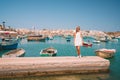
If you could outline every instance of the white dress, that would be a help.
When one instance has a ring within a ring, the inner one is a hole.
[[[79,32],[77,32],[75,36],[75,41],[74,45],[77,46],[82,46],[82,42],[81,33]]]

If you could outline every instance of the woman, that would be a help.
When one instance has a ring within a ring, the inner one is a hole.
[[[76,30],[74,34],[74,44],[76,48],[79,59],[81,57],[80,50],[80,45],[81,47],[83,43],[82,36],[80,29],[80,26],[78,26],[77,25]]]

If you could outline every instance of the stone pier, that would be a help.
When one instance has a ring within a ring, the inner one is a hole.
[[[0,58],[0,78],[19,77],[36,76],[42,76],[53,75],[70,74],[83,74],[88,73],[86,74],[91,73],[101,73],[108,72],[109,70],[110,63],[109,60],[104,59],[96,56],[86,56],[81,58],[75,57],[32,57],[10,58]]]

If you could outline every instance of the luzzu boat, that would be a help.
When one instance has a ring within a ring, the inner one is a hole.
[[[54,48],[50,47],[49,48],[43,49],[40,51],[40,55],[43,56],[56,56],[57,52],[58,51]]]
[[[16,49],[18,45],[18,41],[19,43],[18,39],[12,39],[8,41],[7,39],[7,41],[5,40],[4,39],[1,43],[1,49],[3,50],[7,50]]]
[[[17,37],[17,32],[9,31],[0,31],[0,50],[7,50],[16,49],[18,45],[19,41],[19,39]]]
[[[116,51],[115,49],[100,49],[95,51],[96,55],[101,57],[104,58],[108,58],[113,57]]]

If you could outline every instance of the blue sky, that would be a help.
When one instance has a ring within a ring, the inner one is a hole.
[[[34,27],[37,29],[74,29],[76,25],[80,25],[82,30],[92,30],[111,31],[120,31],[120,0],[0,0],[0,23],[1,25],[4,20],[6,22],[6,26],[10,26],[16,28],[26,28],[31,29]]]

